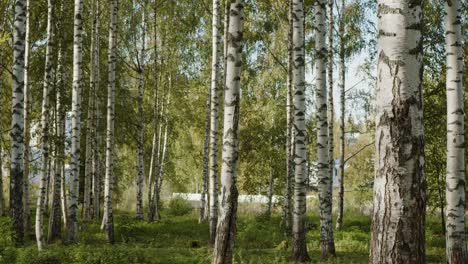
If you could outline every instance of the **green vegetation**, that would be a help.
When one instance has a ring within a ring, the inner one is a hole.
[[[150,224],[144,221],[136,221],[132,212],[117,211],[115,215],[116,233],[116,244],[112,246],[107,244],[104,234],[99,228],[100,223],[94,222],[87,225],[81,225],[79,244],[65,245],[60,242],[50,245],[42,252],[38,252],[32,235],[24,247],[13,247],[8,225],[9,221],[6,217],[0,218],[0,231],[3,235],[0,239],[0,263],[36,264],[83,263],[89,264],[136,263],[210,263],[211,250],[208,246],[208,223],[199,224],[196,209],[184,215],[179,215],[185,211],[169,207],[163,213],[163,220],[159,222]],[[251,214],[241,214],[238,220],[238,234],[235,245],[234,263],[288,263],[290,252],[289,244],[280,227],[280,214],[274,214],[269,220],[265,217]],[[369,217],[347,211],[343,231],[336,231],[335,236],[337,251],[337,259],[330,263],[367,263],[371,221]],[[445,263],[445,238],[438,218],[428,217],[426,233],[426,251],[428,263]],[[308,213],[308,231],[307,238],[309,252],[313,263],[319,261],[319,246],[318,213]],[[179,205],[183,203],[177,199],[171,203]]]

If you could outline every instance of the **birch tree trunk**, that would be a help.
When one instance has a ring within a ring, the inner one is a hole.
[[[114,226],[113,222],[112,199],[113,172],[114,144],[114,129],[115,107],[116,63],[117,53],[116,46],[117,42],[118,4],[118,0],[112,0],[110,3],[110,11],[109,40],[108,63],[108,87],[107,110],[107,117],[106,162],[105,182],[104,191],[104,218],[103,222],[108,242],[112,244],[114,241]]]
[[[306,108],[305,103],[305,61],[304,38],[304,4],[303,0],[293,0],[292,5],[292,26],[293,30],[292,35],[293,64],[292,69],[292,79],[294,87],[294,115],[295,139],[294,143],[295,147],[294,160],[295,171],[294,184],[294,201],[292,231],[292,261],[305,262],[310,260],[307,252],[306,237],[306,183],[307,179],[306,156],[306,138],[305,115]]]
[[[81,89],[83,76],[82,73],[82,60],[83,28],[83,23],[82,19],[83,11],[83,0],[74,0],[74,28],[73,63],[73,79],[72,102],[72,130],[71,153],[71,162],[70,167],[71,171],[70,176],[70,185],[68,211],[67,232],[67,240],[74,243],[77,239],[78,225],[78,205],[79,187],[80,155],[81,115]]]
[[[95,28],[95,38],[94,36],[95,44],[93,52],[94,54],[93,58],[94,60],[94,99],[95,97],[93,108],[93,128],[94,126],[93,135],[93,141],[94,145],[92,159],[92,173],[93,211],[93,219],[100,219],[100,205],[101,183],[100,163],[101,161],[100,157],[101,141],[101,135],[98,131],[101,117],[100,102],[98,94],[98,90],[100,90],[100,0],[96,0],[96,7],[95,16],[93,19],[93,25]]]
[[[207,208],[206,197],[207,199],[208,183],[209,151],[210,129],[210,95],[211,93],[209,88],[208,90],[206,104],[205,109],[206,107],[206,111],[205,118],[206,116],[205,125],[204,145],[203,148],[203,161],[202,182],[201,201],[200,208],[199,223],[202,223],[206,218],[207,214],[205,213]]]
[[[447,161],[446,194],[447,205],[446,216],[446,246],[447,263],[468,263],[468,257],[466,239],[465,216],[465,177],[464,173],[465,169],[464,158],[465,145],[464,138],[464,99],[462,79],[463,67],[463,57],[462,53],[463,45],[463,41],[461,31],[461,14],[462,14],[460,1],[456,0],[447,0],[445,3],[445,30],[447,70],[446,75],[447,103]]]
[[[334,163],[335,165],[334,158],[334,105],[333,82],[333,33],[334,27],[333,8],[334,0],[328,0],[327,17],[328,15],[328,38],[327,61],[327,70],[328,92],[328,126],[329,150],[328,148],[329,171],[331,183],[333,186]]]
[[[327,121],[327,96],[326,73],[326,69],[327,49],[325,45],[325,39],[326,35],[325,26],[325,16],[327,0],[319,0],[315,2],[315,24],[316,46],[316,87],[317,123],[317,144],[319,195],[320,219],[320,237],[321,259],[325,260],[332,256],[335,256],[335,249],[333,237],[332,216],[332,180],[330,176],[328,150],[329,152]]]
[[[26,233],[30,230],[31,226],[31,215],[29,202],[29,185],[30,151],[30,120],[31,122],[30,113],[31,110],[30,101],[31,98],[29,90],[29,56],[31,44],[29,39],[30,37],[30,12],[30,0],[26,0],[26,20],[25,43],[24,66],[24,124],[24,134],[23,138],[24,142],[24,171],[23,178],[23,203],[24,225],[24,229]]]
[[[210,131],[209,146],[210,144],[209,165],[210,166],[209,173],[209,183],[210,195],[209,193],[210,205],[209,221],[210,227],[210,241],[211,245],[214,245],[216,237],[216,231],[218,219],[218,149],[219,99],[219,73],[221,48],[220,23],[220,0],[213,0],[212,21],[212,54],[211,77],[210,106],[210,122],[209,127]]]
[[[84,183],[83,200],[83,221],[86,222],[90,220],[91,214],[91,200],[92,192],[93,170],[93,158],[95,146],[93,143],[94,139],[93,137],[95,128],[93,119],[95,115],[94,111],[96,83],[95,85],[96,77],[96,61],[95,57],[96,41],[96,23],[97,1],[93,0],[91,4],[91,12],[92,24],[91,28],[90,61],[90,87],[88,97],[88,106],[86,128],[85,173]]]
[[[26,11],[26,0],[15,0],[14,10],[13,39],[14,48],[13,49],[13,62],[12,95],[12,112],[11,135],[11,146],[10,181],[10,215],[17,243],[22,243],[24,234],[23,194],[24,186],[24,143],[23,145],[24,122],[23,117],[24,107],[23,103],[24,93],[25,45]]]
[[[345,10],[345,0],[341,0],[341,8],[339,22],[339,36],[340,40],[339,55],[340,59],[339,68],[339,77],[340,99],[340,111],[341,109],[340,118],[340,158],[339,177],[338,175],[339,182],[338,205],[338,209],[336,225],[336,230],[341,230],[343,224],[344,202],[344,179],[345,145],[345,81],[346,68],[345,63],[345,44],[343,39],[344,33],[344,18],[343,18]]]
[[[237,208],[238,191],[236,185],[237,175],[239,119],[240,113],[240,86],[242,58],[244,13],[244,1],[241,0],[229,1],[230,4],[228,37],[227,41],[228,45],[227,54],[225,90],[224,97],[224,114],[223,137],[222,159],[221,176],[221,197],[220,212],[217,226],[215,243],[212,261],[213,264],[228,264],[232,263],[233,252],[236,230]]]
[[[146,20],[145,11],[143,11],[142,18],[142,23],[141,27],[142,33],[141,39],[142,43],[139,53],[140,57],[138,60],[139,72],[138,95],[138,154],[137,161],[138,159],[137,170],[137,210],[136,215],[137,219],[144,219],[143,199],[144,179],[144,155],[143,120],[143,106],[144,84],[144,69],[145,49],[146,27]],[[143,10],[146,8],[142,6]]]
[[[148,181],[148,222],[154,222],[154,214],[153,193],[154,179],[158,171],[159,163],[159,148],[158,150],[159,135],[158,131],[159,125],[159,107],[158,82],[159,78],[158,73],[158,67],[157,36],[157,4],[154,0],[154,13],[153,36],[154,46],[153,50],[154,54],[154,73],[153,71],[154,79],[154,99],[153,122],[153,134],[152,151],[151,158]]]
[[[421,24],[422,10],[420,1],[399,0],[391,1],[378,0],[379,33],[378,40],[378,68],[376,114],[376,141],[374,195],[374,205],[369,263],[425,263],[425,230],[426,184],[424,172],[424,148],[422,82],[422,45]]]
[[[45,245],[45,239],[43,235],[43,217],[45,206],[47,193],[46,190],[47,180],[49,173],[49,133],[50,95],[53,85],[53,59],[52,57],[54,45],[54,34],[53,30],[55,21],[54,20],[54,0],[48,0],[47,3],[48,16],[47,23],[47,42],[45,58],[45,67],[43,87],[42,112],[41,119],[42,141],[42,158],[41,177],[37,201],[36,214],[36,223],[35,228],[38,250],[42,250]]]
[[[55,165],[54,173],[52,195],[52,208],[49,220],[48,237],[47,241],[49,243],[61,237],[62,228],[61,221],[62,216],[61,205],[62,171],[64,155],[64,118],[65,113],[63,107],[62,97],[63,91],[63,60],[62,41],[60,40],[59,42],[57,64],[58,64],[56,74],[57,82],[55,87],[56,95],[55,93],[56,99],[55,111],[56,115],[55,122],[55,158],[54,167]],[[63,4],[62,2],[61,12],[63,15]],[[59,27],[57,32],[60,32],[61,27]],[[60,18],[62,18],[62,14]]]
[[[5,204],[5,200],[3,184],[3,150],[2,152],[3,145],[2,136],[0,133],[0,214],[1,216],[5,216],[6,212]],[[0,98],[2,94],[3,84],[3,77],[2,79],[3,73],[3,62],[2,51],[0,48]],[[5,27],[5,20],[3,20],[2,23],[2,31]],[[0,132],[1,131],[3,131],[2,125],[0,121]],[[0,119],[1,121],[2,116],[0,113]]]
[[[63,52],[62,44],[64,40],[60,39],[58,50],[57,73],[56,97],[57,125],[57,140],[56,144],[57,154],[57,173],[59,173],[60,181],[60,195],[61,215],[63,218],[63,225],[67,227],[68,212],[66,192],[65,169],[65,116],[66,116],[64,103],[65,85],[64,77]],[[50,224],[49,229],[49,235],[48,240],[51,241],[55,238],[61,235],[61,230],[60,232],[55,229],[51,230],[53,226],[58,228],[59,222],[54,224]],[[61,18],[63,18],[64,3],[62,0],[61,9]],[[55,219],[54,207],[53,205],[52,217],[53,221],[57,221]],[[54,234],[56,230],[59,234]]]
[[[292,76],[293,64],[293,47],[292,40],[293,24],[292,20],[293,8],[293,0],[289,0],[288,21],[288,65],[287,80],[286,103],[286,175],[285,198],[283,212],[283,222],[286,230],[286,234],[291,235],[292,233],[292,212],[293,204],[292,195],[293,179],[294,175],[293,170],[293,154],[292,150],[293,140],[293,112],[292,114],[293,106],[292,98],[293,92],[293,80]]]

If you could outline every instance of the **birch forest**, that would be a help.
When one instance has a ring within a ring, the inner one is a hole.
[[[457,0],[0,0],[0,264],[210,263],[214,264],[249,263],[329,263],[416,264],[431,263],[468,264],[465,173],[468,160],[465,150],[468,79],[464,66],[468,64],[468,1]]]

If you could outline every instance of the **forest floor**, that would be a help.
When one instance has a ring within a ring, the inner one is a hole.
[[[80,226],[79,244],[68,245],[58,242],[50,245],[40,253],[36,249],[34,235],[29,235],[25,246],[17,248],[12,246],[11,238],[8,234],[8,217],[0,218],[0,263],[10,264],[15,263],[35,264],[84,263],[88,264],[137,263],[168,263],[172,264],[181,263],[210,263],[211,250],[208,244],[208,223],[199,224],[197,212],[193,211],[183,215],[176,215],[164,210],[161,222],[150,223],[135,220],[132,213],[119,211],[115,212],[115,223],[116,245],[108,245],[103,234],[99,228],[99,223],[95,222]],[[287,241],[280,227],[280,216],[275,214],[269,219],[263,216],[245,215],[240,215],[238,219],[238,229],[235,246],[234,263],[269,263],[287,263],[290,252]],[[329,263],[368,263],[368,247],[370,236],[370,217],[347,212],[345,216],[344,227],[342,231],[335,231],[337,258]],[[439,223],[429,217],[426,229],[426,250],[428,263],[444,263],[445,239]],[[309,253],[313,263],[317,263],[319,259],[319,219],[317,214],[308,214],[308,230],[307,238]]]

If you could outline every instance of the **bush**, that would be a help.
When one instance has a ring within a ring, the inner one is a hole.
[[[0,217],[0,247],[12,246],[13,242],[14,234],[10,219],[7,217]]]
[[[168,209],[168,214],[175,216],[181,216],[186,215],[192,212],[193,209],[191,204],[189,202],[182,198],[178,197],[178,198],[171,199],[169,202]]]

